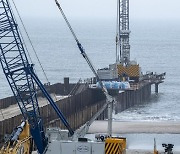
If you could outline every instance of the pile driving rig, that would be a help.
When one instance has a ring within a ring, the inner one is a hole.
[[[31,135],[34,141],[37,148],[39,154],[66,154],[68,153],[77,154],[81,153],[86,154],[102,154],[111,152],[115,150],[118,154],[125,150],[126,144],[125,139],[115,138],[111,138],[112,134],[112,105],[115,101],[108,93],[101,81],[100,83],[102,90],[106,97],[107,101],[98,113],[97,113],[86,123],[82,127],[76,131],[73,130],[61,111],[51,97],[39,79],[34,70],[34,64],[29,63],[28,58],[26,54],[27,50],[24,46],[24,43],[13,14],[12,10],[10,6],[9,0],[0,0],[0,62],[4,73],[14,95],[18,104],[24,119],[24,121],[28,121]],[[59,129],[51,128],[47,130],[47,136],[45,133],[41,116],[37,96],[37,86],[38,86],[57,114],[65,126],[66,126],[67,130],[63,130]],[[90,141],[83,136],[87,133],[90,124],[108,107],[109,114],[109,128],[108,126],[109,134],[107,135],[107,139],[99,141]],[[74,37],[83,57],[84,57],[97,79],[100,79],[94,68],[83,48],[72,29],[60,5],[57,0],[55,1]],[[15,138],[15,141],[20,141],[21,134],[23,129],[14,134]],[[8,152],[11,147],[6,146],[2,149]],[[18,142],[13,142],[17,145]],[[20,152],[25,154],[25,151]],[[14,149],[10,151],[11,153]]]
[[[120,78],[121,82],[124,78],[124,77],[128,77],[131,80],[138,82],[140,77],[140,68],[138,63],[134,61],[130,61],[130,49],[129,38],[130,34],[129,25],[129,0],[117,0],[117,27],[116,32],[117,30],[116,39],[116,63],[114,64],[110,64],[108,69],[99,69],[98,71],[98,75],[99,75],[101,80],[119,80]]]
[[[117,29],[116,42],[116,61],[118,72],[118,76],[120,76],[127,75],[131,80],[135,80],[138,81],[140,76],[140,69],[138,63],[137,65],[135,61],[130,61],[130,49],[129,38],[130,34],[129,25],[129,0],[119,0],[118,3],[117,15],[118,19],[117,23],[118,23]]]

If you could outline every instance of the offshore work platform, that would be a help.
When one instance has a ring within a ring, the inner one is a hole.
[[[138,86],[138,84],[142,86],[142,83],[146,80],[147,80],[153,84],[155,84],[155,92],[159,93],[158,92],[158,85],[164,81],[166,73],[157,74],[152,72],[147,72],[149,73],[144,74],[141,72],[141,68],[137,62],[132,60],[130,60],[130,45],[129,41],[131,30],[130,32],[129,25],[129,0],[118,0],[117,3],[118,7],[117,8],[117,15],[116,44],[116,61],[114,64],[110,64],[108,68],[98,69],[98,74],[101,80],[108,81],[127,81],[131,83],[132,85],[137,84]]]
[[[76,149],[84,150],[80,144],[85,141],[85,146],[89,146],[90,150],[98,142],[93,142],[93,144],[87,140],[84,140],[85,133],[87,132],[89,125],[97,118],[97,114],[101,119],[110,119],[112,124],[112,114],[111,116],[109,110],[116,98],[116,112],[119,112],[132,106],[149,98],[151,93],[151,85],[154,84],[158,93],[158,84],[162,83],[165,78],[165,73],[159,74],[150,73],[143,75],[137,62],[130,60],[130,52],[129,37],[130,33],[129,26],[129,0],[119,0],[117,12],[118,22],[116,40],[116,60],[115,64],[111,64],[108,69],[100,69],[96,72],[88,57],[70,25],[57,0],[55,1],[71,31],[80,50],[83,57],[86,61],[95,75],[97,80],[100,84],[101,88],[93,87],[93,83],[78,83],[72,88],[67,78],[61,90],[57,88],[55,85],[46,87],[41,82],[35,73],[33,67],[29,62],[19,34],[17,26],[10,8],[8,0],[0,0],[2,5],[0,9],[2,17],[1,19],[4,26],[0,27],[1,34],[4,35],[0,38],[1,42],[1,64],[7,79],[16,99],[13,103],[9,103],[5,108],[1,108],[2,115],[8,115],[0,120],[0,133],[10,133],[10,127],[16,125],[21,120],[23,115],[24,119],[29,121],[31,134],[40,153],[53,153],[54,147],[56,141],[60,142],[59,138],[56,138],[54,143],[54,132],[57,136],[58,132],[50,129],[48,138],[50,142],[47,140],[43,126],[54,126],[67,129],[68,131],[63,132],[62,130],[58,131],[65,134],[62,138],[73,143],[72,144],[80,147]],[[129,86],[124,88],[122,87],[109,88],[104,85],[102,81],[115,83],[120,82],[123,84],[128,84]],[[111,145],[114,141],[112,137],[112,125],[111,126],[109,136],[110,141],[107,143]],[[104,147],[105,143],[102,139],[101,146],[96,149],[101,149],[102,153],[104,153]],[[12,108],[18,109],[17,108],[19,104],[22,114],[17,110],[11,114],[6,113],[11,113]],[[56,100],[51,96],[60,94],[62,99]],[[0,101],[0,107],[3,103],[7,104],[6,100]],[[42,97],[42,93],[49,102],[48,104]],[[59,92],[63,89],[66,92],[62,98],[63,93]],[[36,90],[35,83],[38,85],[39,89]],[[69,93],[71,88],[72,92],[75,87],[75,92]],[[70,150],[77,148],[73,146]],[[65,151],[69,150],[66,146]],[[48,106],[52,106],[51,110]],[[75,138],[77,142],[73,142]],[[10,38],[12,41],[8,42]],[[125,141],[123,138],[123,145]],[[50,147],[49,151],[46,149]],[[40,118],[43,117],[44,121]],[[78,133],[78,127],[80,130]],[[16,103],[17,100],[18,105]]]
[[[115,107],[116,113],[117,113],[144,101],[150,97],[151,93],[151,85],[155,84],[155,92],[158,93],[158,85],[164,81],[165,77],[165,73],[159,74],[155,74],[152,72],[143,75],[139,66],[135,61],[130,61],[130,48],[129,39],[130,35],[129,24],[129,0],[118,0],[117,15],[117,23],[116,46],[116,63],[109,65],[109,69],[99,69],[97,72],[100,80],[105,81],[111,81],[128,80],[130,84],[130,87],[126,89],[120,89],[121,93],[118,89],[109,89],[110,93],[116,97],[117,103]],[[102,93],[100,89],[96,88],[92,88],[93,80],[89,80],[85,83],[69,84],[69,79],[65,78],[64,84],[59,84],[51,85],[47,87],[49,93],[63,96],[60,102],[64,102],[66,105],[62,107],[63,112],[69,119],[74,129],[76,129],[91,117],[94,112],[100,109],[105,100],[105,98]],[[2,138],[3,134],[10,133],[17,123],[22,117],[18,111],[11,115],[7,113],[7,117],[5,116],[9,109],[17,103],[14,97],[8,97],[0,100],[0,108],[3,116],[5,117],[0,118],[0,135]],[[55,126],[57,123],[57,117],[52,114],[49,118],[46,112],[49,105],[43,104],[41,107],[42,113],[46,120],[43,120],[48,127],[48,123]],[[100,119],[104,119],[108,118],[104,112]],[[73,106],[75,110],[74,112],[69,108]],[[78,118],[82,114],[85,119]],[[78,103],[79,109],[75,107]],[[86,101],[88,103],[81,104]],[[62,122],[58,121],[58,125]],[[42,95],[39,95],[40,99]],[[90,111],[86,110],[90,108]]]

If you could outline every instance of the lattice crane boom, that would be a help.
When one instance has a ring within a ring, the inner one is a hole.
[[[130,52],[129,37],[130,33],[129,26],[129,0],[118,0],[117,18],[117,32],[116,45],[119,46],[115,49],[119,50],[116,53],[116,62],[122,63],[123,64],[128,65],[130,61]]]
[[[74,132],[70,126],[66,119],[53,100],[46,90],[43,85],[34,72],[33,65],[29,63],[18,28],[18,26],[16,22],[11,8],[8,0],[0,0],[0,62],[2,66],[5,75],[15,97],[20,109],[24,119],[29,121],[31,133],[39,152],[39,153],[43,153],[47,145],[47,139],[46,139],[43,127],[42,120],[41,120],[39,107],[36,92],[37,94],[37,90],[34,85],[37,84],[56,112],[62,121],[69,131],[72,136]]]

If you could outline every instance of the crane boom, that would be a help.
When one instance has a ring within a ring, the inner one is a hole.
[[[30,131],[39,152],[39,153],[43,153],[47,145],[47,139],[46,139],[43,127],[42,120],[40,116],[40,112],[36,92],[37,94],[37,90],[34,85],[37,84],[43,93],[50,103],[53,108],[69,131],[72,136],[74,132],[70,126],[66,119],[53,100],[46,90],[43,85],[34,72],[33,65],[29,63],[18,28],[18,26],[16,22],[11,8],[8,0],[0,0],[0,58],[0,62],[2,66],[3,71],[5,75],[18,104],[25,121],[27,118],[30,125]]]
[[[89,127],[98,116],[108,107],[108,133],[110,137],[112,134],[112,113],[113,103],[117,102],[116,101],[108,92],[106,88],[103,84],[99,77],[95,68],[90,60],[83,47],[79,41],[70,24],[64,13],[64,12],[61,7],[60,2],[59,4],[58,0],[55,0],[55,2],[61,13],[66,23],[74,38],[81,53],[81,54],[86,61],[90,68],[94,74],[96,78],[99,82],[102,89],[102,91],[106,97],[106,102],[98,112],[88,121],[80,128],[77,130],[76,131],[73,137],[76,138],[84,136],[87,132],[89,128]]]
[[[130,52],[129,37],[130,33],[129,26],[129,0],[118,0],[117,21],[118,24],[117,29],[117,35],[116,42],[118,47],[115,49],[119,49],[120,50],[116,52],[116,62],[119,62],[123,64],[128,65],[130,61]]]

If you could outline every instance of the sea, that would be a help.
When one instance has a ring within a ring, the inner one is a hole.
[[[130,36],[131,54],[131,60],[136,60],[139,64],[143,73],[150,72],[162,73],[166,72],[166,77],[165,82],[159,85],[159,93],[155,94],[155,89],[152,85],[152,93],[151,98],[147,101],[137,105],[113,116],[114,120],[127,121],[180,121],[180,42],[180,24],[178,21],[174,20],[169,21],[165,20],[132,19],[130,23],[130,28],[131,32]],[[63,82],[63,77],[70,77],[70,82],[76,83],[80,79],[84,80],[94,76],[80,52],[73,37],[62,18],[25,18],[23,21],[29,36],[37,54],[41,64],[48,78],[48,80],[51,84],[59,82]],[[115,62],[115,53],[116,19],[78,19],[72,18],[70,22],[78,38],[90,59],[96,69],[103,68]],[[34,63],[36,72],[43,83],[46,83],[47,81],[28,39],[24,32],[21,24],[19,24],[24,40],[33,63]],[[13,95],[1,68],[0,73],[0,98],[4,98]]]

